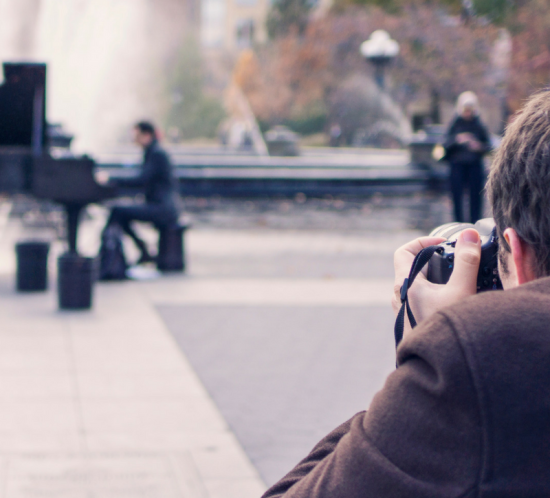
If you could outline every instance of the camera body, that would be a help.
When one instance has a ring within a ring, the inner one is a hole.
[[[454,266],[454,255],[456,242],[460,233],[467,228],[475,228],[480,235],[481,243],[481,258],[477,281],[477,292],[502,289],[502,285],[498,271],[498,239],[495,224],[491,217],[478,221],[475,225],[467,223],[451,223],[443,225],[433,230],[429,235],[448,239],[439,245],[438,249],[431,258],[428,265],[427,279],[431,282],[439,284],[446,284],[451,276]]]

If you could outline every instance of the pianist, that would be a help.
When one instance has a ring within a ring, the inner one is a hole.
[[[144,153],[141,173],[135,177],[112,180],[109,183],[117,187],[139,187],[145,196],[145,203],[128,206],[117,206],[112,209],[107,225],[117,223],[134,241],[142,254],[136,264],[154,261],[144,241],[138,237],[131,225],[132,221],[150,222],[157,227],[167,226],[177,222],[178,213],[176,201],[176,184],[173,176],[171,163],[165,151],[160,147],[155,128],[150,122],[142,121],[133,126],[134,142],[142,148]]]

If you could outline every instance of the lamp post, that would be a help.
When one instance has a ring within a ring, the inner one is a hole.
[[[375,71],[375,81],[383,91],[385,87],[385,67],[399,54],[399,45],[397,41],[393,40],[385,30],[376,30],[371,34],[370,38],[361,44],[360,51],[364,58],[373,64]]]

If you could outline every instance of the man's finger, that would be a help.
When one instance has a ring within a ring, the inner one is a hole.
[[[449,281],[448,286],[463,295],[472,295],[476,293],[477,289],[477,278],[481,255],[481,246],[479,234],[475,229],[466,229],[458,237],[455,250],[454,268]]]
[[[430,246],[439,244],[447,239],[439,237],[431,237],[427,236],[418,238],[404,245],[397,249],[394,256],[395,284],[402,283],[405,278],[408,277],[414,259],[419,252],[423,249]]]
[[[405,278],[408,278],[415,256],[423,249],[432,245],[436,245],[444,241],[446,239],[439,237],[432,237],[426,236],[414,240],[400,247],[394,254],[394,273],[395,277],[394,284],[393,306],[396,307],[400,301],[400,290]]]

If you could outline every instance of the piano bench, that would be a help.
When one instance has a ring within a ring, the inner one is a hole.
[[[186,230],[188,229],[188,225],[176,224],[178,225],[163,226],[157,227],[159,231],[159,240],[157,260],[157,269],[163,272],[183,272],[185,269],[185,256],[184,235]]]

